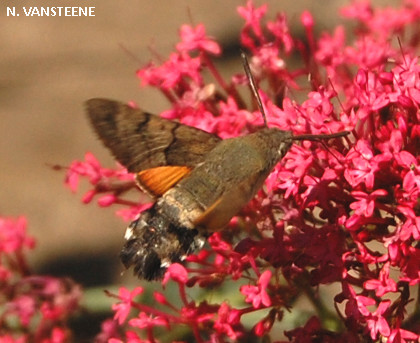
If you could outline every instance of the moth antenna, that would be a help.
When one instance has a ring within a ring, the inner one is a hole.
[[[401,55],[404,62],[405,66],[407,66],[407,62],[405,58],[404,49],[403,49],[401,41],[399,35],[397,38],[399,47],[400,49]]]
[[[328,81],[331,86],[331,87],[336,94],[337,94],[336,98],[343,112],[345,111],[344,107],[341,101],[337,91],[336,90],[332,81],[330,77],[328,77]]]
[[[187,7],[187,10],[188,18],[192,26],[194,27],[197,25],[194,22],[194,20],[191,9],[188,5]]]
[[[253,94],[257,102],[258,107],[263,117],[265,127],[268,127],[267,123],[266,116],[262,103],[261,99],[258,92],[258,88],[257,87],[253,76],[251,72],[249,63],[246,54],[242,51],[241,50],[241,55],[244,69],[247,77],[248,78],[250,87]]]
[[[134,61],[137,63],[141,64],[143,63],[140,58],[133,53],[133,51],[129,50],[124,44],[120,43],[118,43],[118,45],[123,51],[126,54]]]

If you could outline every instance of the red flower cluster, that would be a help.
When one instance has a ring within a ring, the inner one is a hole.
[[[16,219],[0,217],[0,342],[11,343],[39,342],[44,343],[58,343],[70,341],[71,333],[66,324],[66,320],[78,309],[81,292],[80,287],[70,280],[29,274],[25,256],[25,250],[34,246],[34,240],[26,234],[26,221],[23,217]]]
[[[256,9],[251,0],[237,11],[245,22],[240,38],[242,46],[251,56],[251,68],[257,83],[261,85],[260,93],[268,115],[269,125],[296,133],[331,133],[343,130],[352,131],[350,136],[328,142],[328,147],[316,142],[306,142],[292,147],[267,180],[266,185],[224,232],[213,234],[209,240],[211,248],[190,256],[186,267],[176,264],[170,266],[163,282],[177,283],[181,302],[177,305],[162,293],[154,293],[161,310],[146,305],[136,298],[143,291],[140,287],[131,292],[121,289],[114,311],[118,325],[128,325],[125,335],[117,335],[111,325],[106,326],[100,338],[113,337],[110,342],[156,342],[156,327],[171,329],[179,325],[188,326],[196,342],[223,342],[253,335],[266,336],[276,333],[276,323],[281,322],[285,310],[294,311],[297,296],[304,293],[312,302],[315,314],[303,326],[285,332],[286,337],[293,342],[363,342],[367,341],[408,342],[419,340],[419,297],[412,290],[420,282],[420,156],[420,67],[418,61],[420,6],[416,0],[406,0],[400,9],[375,9],[366,2],[354,4],[343,9],[342,14],[356,23],[354,38],[347,37],[343,27],[337,27],[332,34],[324,33],[318,38],[313,31],[314,20],[307,11],[300,17],[306,33],[306,43],[291,37],[285,15],[278,14],[273,20],[266,20],[267,5]],[[210,57],[221,54],[221,47],[206,35],[203,25],[192,27],[184,25],[180,30],[181,41],[167,61],[159,65],[151,63],[137,72],[142,84],[159,89],[170,102],[172,107],[162,115],[227,138],[255,131],[262,123],[261,114],[239,95],[247,88],[244,75],[235,75],[228,81],[222,78]],[[95,194],[107,192],[100,200],[101,205],[116,203],[128,205],[133,216],[142,206],[123,200],[124,192],[133,186],[132,178],[124,172],[102,169],[94,158],[87,154],[87,162],[72,164],[67,181],[74,188],[79,175],[87,176],[95,187],[84,198],[90,200]],[[228,284],[230,288],[221,300],[213,301],[190,297],[186,289],[195,286],[220,290]],[[328,299],[335,304],[335,314],[328,312],[317,293],[320,286],[333,283],[341,289]],[[250,327],[245,324],[245,317],[252,312],[261,317]],[[214,82],[204,82],[203,71],[212,74]],[[410,302],[415,302],[414,311],[408,308]],[[127,322],[130,309],[136,312]],[[296,67],[297,53],[302,58]],[[303,98],[300,104],[294,98]]]

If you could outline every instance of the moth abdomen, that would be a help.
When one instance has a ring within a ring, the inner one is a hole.
[[[189,229],[182,226],[175,225],[166,215],[159,210],[158,204],[155,205],[141,214],[139,218],[131,223],[127,229],[125,238],[126,242],[120,254],[121,261],[127,269],[133,265],[134,274],[140,278],[148,280],[157,280],[162,278],[164,273],[169,265],[176,262],[180,262],[195,250],[201,248],[204,243],[204,238],[198,234],[197,229]]]

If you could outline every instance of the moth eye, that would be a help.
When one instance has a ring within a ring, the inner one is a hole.
[[[278,151],[279,156],[284,156],[288,150],[290,146],[290,143],[286,143],[282,142],[283,143],[280,143],[279,147],[277,151]]]

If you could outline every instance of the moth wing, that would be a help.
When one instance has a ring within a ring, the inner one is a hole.
[[[104,99],[91,99],[86,102],[87,113],[91,123],[99,137],[110,150],[118,161],[127,168],[128,172],[137,172],[152,168],[163,166],[186,166],[192,168],[204,160],[204,156],[222,139],[217,136],[196,128],[188,126],[150,114],[139,109],[132,108],[120,102]]]
[[[184,166],[162,166],[140,171],[137,175],[137,180],[141,188],[148,193],[156,197],[162,196],[165,192],[171,188],[183,178],[191,172],[191,168]]]

